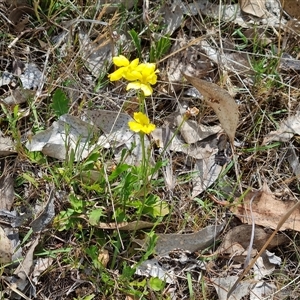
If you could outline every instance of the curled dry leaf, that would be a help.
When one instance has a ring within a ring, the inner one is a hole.
[[[226,236],[224,238],[222,243],[218,249],[218,253],[229,256],[235,261],[243,263],[248,252],[248,248],[250,244],[250,240],[252,232],[252,225],[242,224],[244,225],[237,226],[227,232]],[[255,227],[254,234],[253,248],[251,252],[251,257],[255,256],[257,252],[261,250],[268,238],[271,236],[272,232],[266,232],[263,228],[259,227]],[[277,234],[275,238],[271,242],[268,247],[269,250],[273,248],[288,242],[289,240],[285,235],[281,234]]]
[[[1,226],[0,229],[0,264],[5,264],[11,262],[12,258],[12,247],[11,242],[6,235]]]
[[[244,199],[242,205],[238,205],[230,210],[244,223],[248,224],[252,224],[253,219],[256,225],[260,225],[269,228],[276,229],[279,222],[284,215],[295,205],[295,201],[284,201],[277,199],[271,192],[265,184],[260,192],[249,192]],[[300,209],[296,208],[290,216],[281,227],[280,230],[284,230],[288,229],[293,230],[300,232]]]
[[[109,255],[109,254],[108,250],[104,249],[102,249],[99,251],[98,260],[101,264],[102,264],[104,268],[106,268],[110,258]]]
[[[270,132],[264,139],[263,141],[263,145],[265,145],[270,142],[273,141],[288,142],[295,134],[299,135],[300,133],[300,111],[298,111],[295,115],[291,116],[290,116],[286,119],[282,121],[278,129],[275,131]]]
[[[241,0],[240,2],[241,10],[245,13],[247,13],[259,18],[262,18],[265,14],[266,11],[265,6],[265,0]]]
[[[238,124],[239,116],[238,107],[234,99],[230,95],[227,91],[221,88],[217,85],[198,78],[189,76],[184,73],[184,77],[203,95],[204,99],[209,106],[213,108],[213,109],[217,115],[222,126],[228,136],[230,140],[231,144],[233,144],[236,130]]]
[[[14,192],[14,180],[12,176],[4,173],[0,178],[0,209],[10,211],[13,204],[15,195]]]

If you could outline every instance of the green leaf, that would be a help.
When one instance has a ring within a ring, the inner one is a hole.
[[[155,277],[151,277],[149,281],[149,285],[152,290],[156,291],[160,291],[164,288],[165,284],[161,279]]]
[[[60,89],[56,89],[56,90],[53,95],[52,100],[51,108],[55,111],[54,112],[56,115],[58,117],[64,114],[68,113],[69,109],[69,100],[64,92]]]
[[[75,196],[74,195],[70,195],[69,200],[71,205],[75,212],[79,213],[83,213],[82,212],[84,208],[84,201],[80,199],[79,199]]]
[[[105,215],[102,208],[97,208],[99,209],[95,209],[90,212],[89,217],[89,223],[94,226],[98,224],[99,223],[100,217]]]
[[[140,37],[139,37],[137,32],[133,29],[129,31],[129,33],[132,39],[137,51],[139,59],[141,59],[142,55],[141,54],[142,50],[141,52],[141,41]]]
[[[90,300],[94,299],[95,295],[96,294],[92,294],[87,296],[86,296],[81,300]]]
[[[170,38],[167,36],[159,39],[158,42],[151,46],[150,51],[150,62],[155,62],[164,56],[169,50],[171,46]]]

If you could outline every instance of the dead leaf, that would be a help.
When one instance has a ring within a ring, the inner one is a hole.
[[[280,0],[281,4],[283,4],[283,10],[291,16],[291,17],[295,18],[300,19],[300,4],[299,0]]]
[[[92,138],[95,129],[88,123],[83,121],[77,117],[67,114],[60,116],[59,120],[53,123],[47,130],[40,132],[33,136],[31,140],[26,143],[26,146],[29,151],[42,151],[46,155],[62,160],[66,159],[66,155],[70,155],[71,151],[75,151],[75,159],[80,160],[86,157],[92,149],[89,146],[89,142]]]
[[[98,259],[98,261],[102,264],[104,268],[106,268],[110,258],[109,255],[109,254],[108,250],[104,249],[100,249],[102,250],[99,250]]]
[[[252,231],[252,225],[243,224],[235,227],[228,231],[224,238],[222,243],[219,247],[217,251],[219,253],[227,256],[237,262],[242,263],[244,262],[247,255],[251,237]],[[272,232],[267,232],[262,228],[256,226],[254,230],[254,236],[253,247],[251,257],[254,257],[257,253],[262,248],[269,237],[271,236]],[[269,250],[273,248],[288,242],[289,240],[285,235],[281,234],[277,234],[275,238],[271,242],[268,247]]]
[[[6,264],[11,262],[12,260],[12,254],[13,252],[11,242],[6,235],[2,227],[0,227],[0,263],[2,264]]]
[[[278,224],[281,219],[291,207],[295,205],[295,201],[286,201],[278,200],[268,189],[267,185],[265,183],[261,192],[249,192],[244,199],[242,204],[230,209],[243,223],[252,224],[252,218],[256,225],[260,225],[269,228],[276,229]],[[300,231],[300,210],[298,207],[285,222],[282,226],[280,230],[284,230],[288,229],[298,231]],[[255,196],[252,202],[252,214],[250,208],[250,203],[253,196]]]
[[[253,286],[251,286],[250,293],[250,300],[273,299],[269,297],[267,296],[272,296],[277,289],[277,288],[275,284],[271,282],[259,281]],[[281,299],[279,298],[278,298],[276,299]]]
[[[44,208],[37,218],[33,221],[30,225],[34,233],[35,232],[42,231],[53,219],[55,215],[54,198],[53,193],[53,189],[50,193],[49,198]]]
[[[14,90],[10,90],[10,95],[9,95],[5,98],[2,100],[6,105],[13,106],[19,104],[24,103],[28,101],[28,99],[33,98],[34,94],[35,96],[35,91],[31,90],[28,90],[20,87]]]
[[[10,211],[13,203],[14,201],[14,181],[13,177],[8,174],[3,174],[0,178],[0,209]]]
[[[174,126],[180,130],[180,133],[186,143],[190,144],[195,143],[208,137],[221,131],[221,127],[216,125],[214,126],[206,126],[198,123],[197,121],[193,120],[182,120],[184,119],[184,115],[180,112],[174,112],[165,118],[166,121],[170,123],[170,127]]]
[[[17,7],[13,8],[10,12],[8,16],[9,20],[14,24],[13,29],[16,33],[19,33],[23,31],[28,23],[29,23],[29,17],[30,15],[34,15],[35,13],[34,9],[30,7],[27,5],[18,5]],[[23,17],[26,16],[25,18]]]
[[[212,278],[212,282],[218,294],[219,300],[240,300],[245,299],[256,300],[267,299],[265,297],[273,293],[277,290],[275,285],[272,283],[267,283],[263,281],[259,281],[254,283],[253,280],[245,280],[239,283],[236,289],[229,295],[228,294],[232,285],[236,282],[238,276],[228,276],[224,278],[219,277],[215,278]]]
[[[249,286],[251,285],[251,281],[250,280],[241,282],[240,284],[230,297],[227,297],[229,291],[231,287],[235,282],[237,280],[238,276],[228,276],[225,278],[220,277],[214,278],[212,278],[212,282],[215,288],[218,295],[218,299],[221,300],[241,300],[241,299],[249,294]]]
[[[265,0],[240,0],[240,2],[241,10],[245,13],[250,14],[256,17],[260,18],[264,17],[266,11],[265,4]]]
[[[33,264],[33,257],[34,251],[36,247],[38,244],[40,236],[38,235],[34,241],[31,245],[23,260],[16,269],[13,274],[18,278],[17,281],[14,282],[20,291],[24,291],[29,282],[29,276],[30,276]]]
[[[300,179],[300,166],[299,157],[299,153],[295,148],[293,145],[290,145],[286,155],[288,161],[292,169],[294,174]]]
[[[215,241],[217,237],[224,228],[224,224],[220,225],[214,226],[209,226],[197,232],[190,234],[157,234],[157,242],[155,248],[155,253],[160,256],[168,255],[172,250],[181,249],[186,251],[193,252],[204,249],[211,245]]]
[[[211,153],[211,155],[202,159],[197,159],[195,163],[194,169],[192,171],[194,174],[192,181],[193,187],[191,198],[193,199],[204,191],[208,188],[216,181],[220,174],[222,170],[222,166],[218,164],[216,164],[216,157],[217,151],[213,150],[214,149],[209,148],[209,145],[206,146],[208,153]]]
[[[7,156],[12,154],[16,154],[17,153],[15,149],[15,145],[11,138],[9,137],[4,137],[3,138],[2,133],[0,130],[0,157]]]
[[[238,107],[235,101],[228,92],[221,88],[217,85],[198,78],[189,76],[185,74],[184,75],[188,82],[190,83],[199,90],[199,92],[203,95],[204,99],[209,106],[213,108],[213,109],[217,115],[222,126],[229,138],[231,143],[233,144],[236,131],[239,119],[239,114]]]
[[[43,258],[39,258],[35,261],[33,273],[32,271],[32,281],[36,284],[38,284],[38,280],[39,276],[53,264],[54,259],[50,257],[47,257]]]
[[[262,145],[266,145],[268,143],[272,141],[277,141],[286,142],[290,140],[295,134],[300,135],[300,111],[299,111],[293,116],[291,116],[286,119],[282,121],[278,129],[275,131],[270,132],[264,139]]]
[[[135,272],[136,275],[148,277],[150,276],[152,277],[156,277],[166,282],[167,283],[174,284],[176,281],[176,277],[173,270],[171,269],[169,270],[164,268],[159,261],[155,258],[152,259],[143,261],[140,265],[139,263],[138,265]]]
[[[263,256],[259,257],[253,267],[253,271],[254,277],[255,280],[259,280],[263,279],[266,275],[271,275],[275,269],[276,266],[280,266],[282,262],[282,259],[274,254],[267,250],[261,255]]]
[[[35,63],[26,63],[25,65],[25,69],[24,73],[19,76],[20,79],[22,83],[23,89],[29,90],[33,89],[37,89],[42,83],[43,78],[43,74]]]

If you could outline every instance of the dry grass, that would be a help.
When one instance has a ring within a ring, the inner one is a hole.
[[[80,117],[86,109],[100,109],[135,111],[136,101],[133,94],[126,94],[124,83],[109,83],[106,74],[112,70],[108,61],[99,77],[92,76],[84,60],[84,48],[80,42],[79,36],[83,30],[90,41],[88,46],[99,45],[94,50],[103,49],[107,44],[118,45],[118,51],[134,58],[137,54],[134,50],[134,43],[128,36],[127,31],[134,28],[140,34],[143,57],[147,60],[155,34],[160,35],[158,4],[152,1],[145,22],[142,5],[138,2],[128,11],[121,8],[109,14],[104,8],[80,1],[51,3],[42,0],[36,14],[32,12],[24,29],[11,25],[0,15],[1,56],[0,61],[1,70],[15,71],[12,62],[34,63],[41,69],[43,82],[34,97],[19,105],[19,115],[15,118],[12,106],[7,107],[7,112],[1,111],[1,130],[4,136],[12,136],[19,146],[16,155],[1,157],[3,176],[7,170],[14,176],[16,199],[14,209],[21,212],[29,210],[40,200],[46,197],[50,186],[54,186],[59,195],[55,201],[55,214],[71,208],[66,196],[71,193],[91,204],[97,199],[99,205],[104,206],[119,199],[111,199],[105,186],[106,196],[81,181],[77,176],[81,171],[80,164],[69,165],[41,155],[31,156],[24,146],[24,142],[38,132],[49,127],[56,118],[51,107],[53,93],[58,88],[65,92],[70,101],[69,113]],[[177,153],[172,154],[172,172],[178,180],[172,192],[165,187],[162,171],[152,186],[152,193],[167,201],[171,207],[170,214],[156,223],[155,233],[185,233],[198,231],[208,225],[227,220],[227,230],[241,223],[226,208],[211,201],[211,195],[215,195],[220,202],[233,200],[236,196],[239,179],[244,190],[248,188],[259,189],[265,181],[272,191],[283,201],[299,199],[299,178],[294,176],[286,158],[289,147],[300,150],[300,139],[296,136],[288,143],[275,143],[261,147],[264,137],[271,131],[275,130],[281,121],[299,110],[299,71],[285,70],[279,67],[279,57],[271,53],[272,47],[268,45],[264,49],[250,41],[243,50],[250,58],[254,83],[248,84],[243,73],[224,71],[224,66],[213,63],[211,69],[205,77],[232,92],[239,106],[240,118],[236,137],[240,179],[236,178],[234,167],[229,168],[215,184],[199,196],[197,201],[190,199],[191,183],[183,172],[191,168],[185,156]],[[130,273],[130,265],[144,258],[142,252],[136,250],[131,241],[131,233],[106,230],[91,226],[81,217],[67,230],[61,231],[53,224],[41,233],[41,241],[35,252],[36,257],[53,257],[53,263],[41,276],[36,287],[37,299],[93,299],[84,296],[94,294],[96,299],[169,299],[170,286],[164,290],[165,294],[151,290],[148,286],[137,286],[142,280],[137,276]],[[198,121],[206,125],[214,125],[218,123],[213,111],[200,100],[185,96],[186,83],[177,83],[176,93],[168,80],[166,55],[159,59],[160,80],[155,89],[155,93],[146,103],[148,113],[158,126],[162,125],[165,117],[175,111],[179,102],[198,107],[200,112]],[[214,49],[225,48],[229,40],[234,45],[244,43],[232,33],[240,28],[233,23],[219,24],[217,19],[195,16],[186,16],[181,27],[170,38],[172,46],[180,34],[209,39]],[[206,261],[206,271],[198,267],[191,271],[194,299],[218,299],[209,278],[222,274],[226,276],[234,274],[240,270],[227,259],[215,257],[209,258],[215,249],[202,253],[192,254],[190,259]],[[274,250],[284,260],[280,268],[269,278],[280,289],[286,287],[290,294],[279,299],[298,299],[300,294],[298,285],[299,271],[299,238],[297,232],[287,232],[291,242]],[[107,268],[94,266],[92,251],[106,248],[111,258]],[[190,295],[186,278],[186,273],[182,272],[175,287],[177,299],[188,299]],[[285,51],[294,56],[298,50],[299,34],[295,33],[288,38],[284,35],[286,46]],[[103,151],[97,163],[98,168],[114,165],[113,154],[108,151]],[[113,222],[114,209],[105,207],[106,222]],[[22,239],[30,228],[29,221],[19,228]],[[56,47],[54,41],[64,32],[68,38]],[[1,12],[6,15],[10,12],[8,6],[0,3]],[[278,39],[272,31],[270,38],[273,45],[278,45]],[[0,91],[1,96],[14,86],[1,86]],[[106,180],[106,184],[113,191],[117,183]],[[122,35],[127,35],[127,42],[121,43]],[[127,212],[135,216],[136,211],[132,208]],[[60,174],[62,169],[75,172]],[[187,47],[183,47],[178,53],[184,54]],[[181,264],[170,266],[180,270]],[[95,20],[101,22],[86,22],[85,19]],[[190,32],[192,24],[197,30]],[[142,233],[138,232],[136,238],[142,237]],[[19,85],[15,72],[15,84]],[[29,249],[24,245],[24,254]],[[235,48],[230,51],[240,53]],[[30,181],[24,174],[30,175]],[[225,233],[218,239],[221,241]],[[61,44],[64,48],[62,55]]]

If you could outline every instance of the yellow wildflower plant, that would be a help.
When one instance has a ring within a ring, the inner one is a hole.
[[[134,60],[131,63],[124,55],[120,55],[116,57],[113,57],[113,63],[118,67],[120,68],[116,70],[116,71],[108,75],[108,78],[112,81],[116,81],[122,79],[120,78],[124,78],[130,81],[137,79],[135,78],[137,77],[132,77],[131,73],[135,70],[139,63],[139,59],[138,58]]]
[[[132,78],[136,77],[134,82],[129,83],[127,86],[126,90],[133,89],[141,89],[144,93],[145,96],[150,96],[153,92],[153,90],[151,86],[152,85],[156,84],[157,80],[157,75],[155,74],[159,72],[159,71],[155,69],[155,64],[151,63],[142,63],[136,67],[133,74]]]
[[[149,118],[143,113],[141,112],[135,112],[134,115],[134,121],[129,121],[128,123],[130,130],[134,131],[135,132],[141,132],[147,134],[148,134],[155,130],[156,126],[150,122]]]
[[[110,81],[116,81],[124,78],[131,82],[127,86],[126,90],[133,89],[142,90],[145,96],[150,96],[153,92],[151,85],[156,84],[157,80],[157,75],[156,75],[159,71],[155,69],[155,64],[151,63],[143,63],[139,64],[139,59],[134,59],[131,63],[124,55],[120,55],[113,58],[113,62],[119,69],[112,73],[108,75]]]

